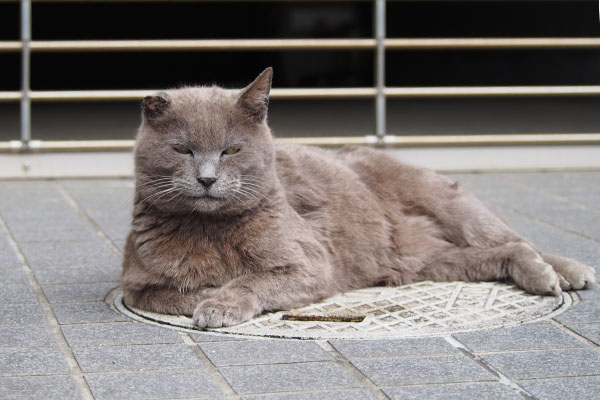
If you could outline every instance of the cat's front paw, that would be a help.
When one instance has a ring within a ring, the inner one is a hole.
[[[194,324],[201,328],[217,328],[230,326],[239,324],[248,320],[257,315],[260,311],[256,305],[256,301],[246,296],[236,298],[221,296],[217,296],[214,298],[205,300],[200,303],[196,308],[193,315]]]

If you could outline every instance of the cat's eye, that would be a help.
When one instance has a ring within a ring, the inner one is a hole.
[[[172,145],[171,147],[177,152],[181,154],[192,154],[192,152],[190,148],[186,146],[182,145]]]
[[[241,150],[240,147],[233,146],[224,150],[222,154],[225,155],[232,155],[237,153]]]

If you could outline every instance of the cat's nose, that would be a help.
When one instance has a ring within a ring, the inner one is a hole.
[[[198,182],[204,186],[205,188],[209,188],[213,183],[217,181],[217,178],[215,177],[197,177]]]

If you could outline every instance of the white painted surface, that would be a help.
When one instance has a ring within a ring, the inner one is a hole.
[[[522,146],[488,147],[400,148],[384,150],[408,163],[424,166],[440,171],[479,171],[569,169],[600,169],[600,145],[586,145],[584,146]],[[130,177],[133,173],[133,158],[131,152],[94,152],[78,153],[0,154],[0,178],[38,178],[61,177]]]

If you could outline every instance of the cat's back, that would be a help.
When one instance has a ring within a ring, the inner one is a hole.
[[[356,185],[360,184],[359,178],[353,170],[338,156],[336,151],[306,146],[280,143],[276,143],[276,172],[289,200],[300,197],[307,201],[321,203],[325,201],[331,202],[336,194],[343,192],[351,187],[355,187],[356,192]]]
[[[354,225],[364,224],[366,220],[378,223],[384,219],[384,211],[377,195],[347,161],[343,155],[345,150],[330,150],[313,147],[285,144],[276,144],[276,170],[289,204],[304,218],[312,221],[321,228],[337,230],[354,229]]]

